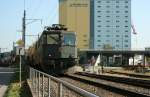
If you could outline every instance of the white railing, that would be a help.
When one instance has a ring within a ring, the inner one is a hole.
[[[84,90],[77,87],[68,83],[57,78],[52,76],[45,73],[32,68],[30,68],[30,76],[29,81],[30,79],[31,89],[32,91],[35,96],[36,97],[100,97],[98,96],[97,96]]]

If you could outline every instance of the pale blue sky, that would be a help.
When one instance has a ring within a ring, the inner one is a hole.
[[[7,50],[11,50],[13,41],[16,41],[21,38],[21,33],[17,32],[22,29],[22,25],[23,7],[24,3],[23,5],[24,0],[0,0],[0,47],[4,48],[8,48]],[[58,0],[25,0],[26,2],[27,18],[30,19],[42,19],[43,21],[42,26],[40,22],[41,21],[38,21],[29,25],[27,25],[27,34],[31,34],[36,35],[41,32],[44,26],[50,25],[54,23],[58,23]],[[135,48],[143,48],[147,46],[150,46],[150,38],[149,40],[150,32],[150,26],[149,28],[150,22],[150,0],[132,0],[132,19],[136,29],[138,33],[137,38],[137,39],[133,35],[132,39],[132,47]],[[30,45],[31,45],[32,41],[34,42],[37,38],[38,37],[26,37],[27,41],[27,46]],[[137,42],[136,44],[136,40],[137,40]],[[5,51],[7,51],[6,50],[2,50]],[[26,21],[29,22],[31,21]]]

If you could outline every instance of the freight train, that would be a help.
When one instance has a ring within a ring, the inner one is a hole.
[[[38,40],[35,42],[33,46],[29,47],[27,55],[27,58],[29,65],[37,69],[39,69],[45,72],[52,74],[60,74],[66,72],[68,69],[76,64],[77,56],[76,36],[75,32],[71,32],[67,31],[67,29],[64,25],[58,24],[53,24],[52,27],[46,27],[44,31],[42,33]]]

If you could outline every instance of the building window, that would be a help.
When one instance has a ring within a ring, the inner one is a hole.
[[[128,13],[128,11],[125,11],[125,13]]]
[[[128,1],[125,1],[125,3],[128,3]]]
[[[128,47],[128,45],[125,45],[125,47]]]
[[[120,45],[116,45],[117,49],[119,46]]]
[[[99,42],[101,42],[101,40],[96,40]]]
[[[96,45],[99,47],[101,47],[101,45]]]
[[[98,30],[98,32],[101,32],[101,30]]]
[[[99,19],[98,22],[101,22]]]
[[[125,40],[125,42],[128,42],[128,40]]]
[[[128,16],[124,16],[127,18],[128,18]]]
[[[106,3],[110,3],[110,1],[106,1]]]
[[[116,13],[119,13],[121,11],[116,11]]]
[[[106,6],[106,8],[110,8],[110,6]]]
[[[110,30],[105,31],[108,32],[110,32]]]
[[[116,35],[116,37],[119,37],[119,35]]]
[[[101,11],[96,11],[99,13],[101,13]]]
[[[118,18],[121,16],[116,16]]]
[[[116,28],[121,27],[118,25],[116,25]]]
[[[110,37],[110,35],[106,35],[106,37]]]
[[[111,16],[107,16],[105,17],[109,17]]]
[[[119,40],[116,40],[116,42],[119,42]]]
[[[106,22],[110,22],[108,19]]]
[[[128,8],[128,6],[125,6],[125,8]]]
[[[98,8],[101,8],[101,6],[98,6]]]
[[[89,45],[85,44],[84,47],[87,47]]]
[[[83,35],[83,37],[87,37],[87,35]]]
[[[102,16],[96,16],[100,18]]]
[[[110,27],[110,25],[105,26],[108,27]]]
[[[110,11],[106,11],[106,13],[110,13]]]
[[[116,1],[116,3],[119,3],[119,1]]]
[[[106,42],[110,42],[110,40],[106,40]]]
[[[129,26],[125,26],[123,27],[127,27]]]
[[[121,21],[117,20],[116,20],[117,23]]]
[[[99,37],[101,37],[101,35],[96,35]]]
[[[119,32],[119,30],[116,30],[116,32]]]
[[[101,25],[96,26],[99,27],[101,27]]]
[[[116,6],[116,8],[119,8],[119,6]]]
[[[129,21],[125,20],[126,23]]]
[[[101,1],[96,2],[99,3],[101,3]]]
[[[125,35],[125,37],[130,37],[127,35]]]

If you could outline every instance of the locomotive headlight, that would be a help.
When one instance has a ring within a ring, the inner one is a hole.
[[[50,57],[51,57],[51,54],[47,55]]]

